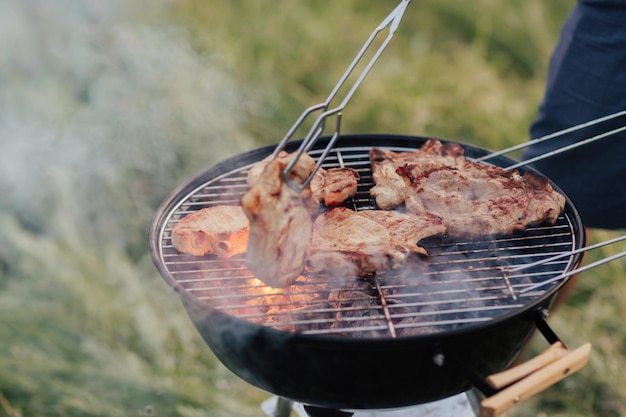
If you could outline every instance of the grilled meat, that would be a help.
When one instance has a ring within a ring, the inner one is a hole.
[[[310,185],[314,200],[319,203],[323,203],[327,206],[337,206],[343,204],[347,200],[356,194],[359,175],[355,169],[347,167],[339,167],[327,169],[320,168],[313,177]],[[271,159],[271,154],[250,168],[247,177],[247,182],[250,186],[255,183]],[[293,155],[281,150],[275,159],[283,161],[287,164],[291,159]],[[305,178],[302,174],[301,177]]]
[[[305,153],[303,153],[298,162],[292,169],[290,174],[290,178],[294,179],[294,178],[301,182],[309,176],[315,166],[315,160]],[[249,170],[246,179],[248,186],[252,186],[257,182],[268,165],[272,160],[272,155],[270,155],[253,165]],[[280,151],[274,160],[281,164],[285,168],[291,161],[295,155],[295,153],[289,153],[285,151]]]
[[[403,203],[406,197],[407,187],[405,181],[400,175],[396,173],[397,168],[403,163],[399,160],[404,154],[373,147],[370,151],[370,156],[372,167],[372,172],[375,185],[370,190],[370,195],[375,198],[379,208],[385,210],[394,208]]]
[[[426,250],[418,245],[419,241],[428,237],[445,234],[446,228],[439,217],[427,212],[419,214],[408,215],[394,210],[363,210],[358,213],[382,225],[387,229],[393,240],[398,242],[412,252],[427,255]]]
[[[401,205],[406,198],[408,189],[405,179],[397,172],[398,168],[410,163],[424,173],[444,167],[455,166],[463,161],[463,149],[460,145],[451,143],[444,144],[437,140],[429,140],[414,152],[399,153],[379,148],[372,148],[369,153],[372,166],[372,172],[375,185],[370,190],[370,194],[375,197],[378,208],[385,210],[392,209]]]
[[[423,215],[429,213],[440,217],[450,236],[472,237],[499,234],[508,234],[518,230],[524,230],[528,225],[544,223],[553,224],[565,205],[565,198],[553,189],[547,179],[530,173],[522,175],[516,170],[505,170],[501,168],[468,160],[464,157],[460,145],[441,145],[438,140],[431,139],[419,150],[410,154],[393,154],[386,150],[384,159],[379,158],[378,163],[386,164],[386,172],[390,172],[392,163],[396,166],[395,174],[399,177],[387,176],[393,179],[391,188],[384,182],[379,186],[383,191],[377,191],[378,195],[384,196],[387,189],[399,189],[397,177],[403,180],[405,187],[400,198],[393,200],[394,205],[404,201],[407,213]]]
[[[546,177],[529,173],[524,173],[523,178],[526,183],[532,190],[533,195],[527,208],[527,216],[529,223],[534,224],[546,223],[547,224],[555,224],[559,215],[563,211],[565,204],[565,197],[559,193],[555,191]]]
[[[355,169],[347,167],[339,167],[341,168],[320,169],[313,178],[311,183],[311,187],[315,200],[322,202],[329,207],[342,205],[347,200],[355,195],[357,190],[357,185],[359,178],[359,174]]]
[[[363,276],[377,272],[382,272],[402,264],[406,257],[406,251],[397,243],[392,241],[391,235],[386,227],[359,213],[343,207],[338,207],[321,214],[315,221],[313,226],[312,251],[306,266],[313,272],[327,271],[346,276]]]
[[[428,214],[416,217],[394,212],[370,211],[357,212],[343,207],[336,207],[320,215],[314,222],[310,256],[306,267],[312,272],[330,272],[345,276],[365,276],[397,268],[403,265],[411,253],[425,254],[425,250],[417,245],[418,241],[426,237],[441,233],[444,229],[439,220],[438,227],[433,215]]]
[[[300,194],[283,181],[283,172],[293,155],[289,155],[268,162],[256,180],[242,197],[241,205],[245,214],[250,221],[250,232],[247,249],[246,264],[255,276],[272,287],[284,287],[292,283],[301,272],[308,256],[312,227],[312,216],[317,213],[318,206],[312,198],[310,187],[306,187]],[[291,180],[301,184],[311,173],[316,162],[304,153],[294,168],[289,174]]]
[[[173,225],[171,234],[172,244],[178,251],[197,256],[208,254],[215,254],[219,257],[229,257],[246,251],[249,229],[249,222],[241,207],[220,205],[206,208],[190,213]]]

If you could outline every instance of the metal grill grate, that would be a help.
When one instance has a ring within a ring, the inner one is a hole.
[[[556,279],[546,286],[528,291],[522,291],[558,276],[572,266],[573,257],[567,257],[515,273],[506,274],[507,267],[522,265],[575,249],[574,227],[568,214],[561,215],[555,225],[530,227],[523,233],[474,241],[462,241],[445,238],[429,238],[420,243],[429,253],[428,259],[414,258],[404,268],[365,279],[341,278],[325,275],[303,275],[290,287],[280,290],[265,286],[246,269],[244,255],[225,260],[209,255],[198,257],[178,253],[171,245],[171,227],[182,217],[198,209],[215,205],[238,205],[241,196],[247,189],[246,176],[251,163],[210,179],[189,191],[167,215],[159,236],[159,250],[163,265],[175,283],[191,295],[228,314],[261,325],[304,334],[338,334],[355,337],[399,337],[439,332],[488,321],[519,308],[542,295],[562,281]],[[344,166],[358,170],[360,177],[357,194],[346,206],[356,210],[375,209],[376,205],[368,191],[373,185],[368,146],[337,146],[324,161],[324,168]],[[396,152],[411,151],[415,148],[386,147]],[[316,159],[322,151],[313,150],[308,153]]]

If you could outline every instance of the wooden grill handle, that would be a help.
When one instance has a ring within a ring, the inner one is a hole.
[[[591,350],[591,344],[587,343],[572,351],[568,350],[561,342],[556,342],[545,351],[531,360],[512,368],[485,378],[496,389],[505,388],[481,402],[480,417],[493,417],[505,412],[520,402],[524,401],[582,368],[587,364]]]

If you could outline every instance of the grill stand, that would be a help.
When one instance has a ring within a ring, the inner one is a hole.
[[[570,352],[546,321],[548,314],[547,309],[539,309],[534,320],[537,328],[551,346],[541,354],[522,364],[486,378],[480,376],[464,363],[450,354],[438,353],[433,356],[433,362],[438,366],[452,366],[460,370],[476,389],[441,400],[397,410],[367,411],[353,412],[296,403],[281,397],[272,397],[262,404],[262,408],[268,417],[289,417],[293,409],[301,417],[425,417],[439,415],[452,415],[466,417],[491,417],[499,415],[513,406],[561,380],[584,366],[588,360],[591,345],[587,344]],[[478,392],[485,399],[479,403]]]
[[[271,397],[262,403],[261,407],[266,416],[271,417],[290,417],[293,411],[297,417],[333,417],[337,416],[370,417],[425,417],[444,416],[467,417],[477,417],[479,406],[477,395],[473,391],[469,391],[444,399],[419,405],[390,410],[365,410],[352,413],[339,410],[335,410],[311,407],[282,398],[278,397]]]

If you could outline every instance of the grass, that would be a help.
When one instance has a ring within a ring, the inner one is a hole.
[[[34,3],[9,0],[0,5],[0,82],[0,230],[0,416],[263,416],[258,405],[269,396],[227,372],[199,338],[177,298],[158,275],[147,251],[147,229],[157,206],[177,184],[204,167],[254,147],[278,142],[305,107],[323,101],[372,30],[396,3],[349,0],[308,2],[203,2],[198,0],[76,3],[62,0]],[[412,3],[392,42],[344,112],[343,132],[382,132],[445,137],[497,150],[524,140],[542,94],[549,55],[572,1],[481,1],[462,2],[426,0]],[[625,262],[617,261],[583,274],[569,301],[550,320],[556,331],[571,348],[591,340],[594,350],[588,367],[513,410],[511,416],[626,416],[626,387],[621,370],[626,368],[626,305]],[[614,233],[593,231],[590,241],[604,240]],[[531,355],[546,347],[539,338],[532,343]],[[611,254],[612,248],[588,256],[588,261]]]

